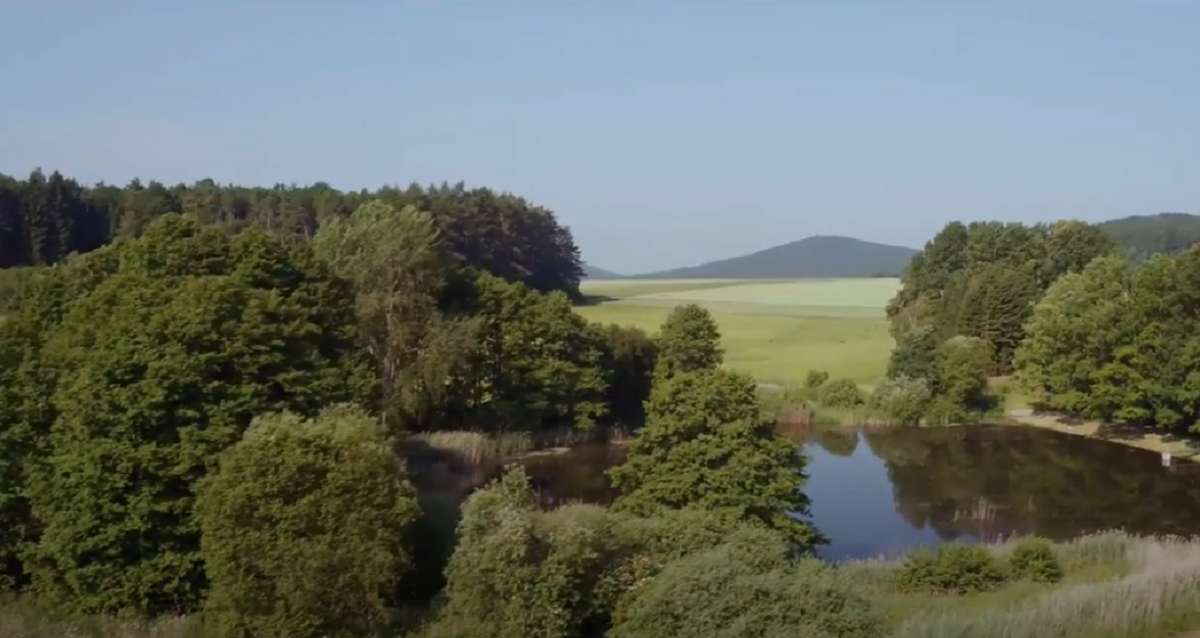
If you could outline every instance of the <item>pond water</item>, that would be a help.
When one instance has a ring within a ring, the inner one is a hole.
[[[1200,532],[1200,464],[1184,463],[1164,468],[1159,455],[1113,443],[1033,428],[1005,426],[973,426],[949,428],[886,428],[821,432],[802,444],[811,458],[809,487],[814,522],[833,542],[821,553],[832,559],[894,555],[917,546],[955,540],[992,541],[1015,534],[1038,534],[1058,541],[1105,529],[1122,528],[1134,533],[1191,535]],[[609,504],[616,496],[603,471],[624,461],[623,448],[597,445],[579,448],[563,454],[530,457],[523,462],[546,506],[576,501]]]

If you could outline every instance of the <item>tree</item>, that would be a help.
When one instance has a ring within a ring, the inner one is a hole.
[[[464,638],[571,638],[578,636],[597,610],[594,600],[596,587],[617,556],[620,542],[611,516],[601,508],[585,506],[567,507],[547,513],[538,512],[525,472],[518,465],[493,484],[471,495],[464,507],[456,548],[447,568],[446,602],[429,636]]]
[[[423,379],[416,372],[439,318],[437,299],[444,284],[437,226],[432,217],[411,207],[398,210],[378,201],[368,201],[344,218],[333,218],[320,228],[313,241],[313,250],[329,263],[339,275],[354,283],[356,304],[361,336],[376,365],[382,388],[381,413],[386,423],[395,423],[412,416],[415,407],[405,400]],[[446,378],[429,380],[432,386],[445,385]]]
[[[602,366],[609,373],[610,383],[606,401],[609,407],[609,416],[616,425],[639,426],[645,421],[644,401],[649,397],[658,355],[657,343],[643,331],[634,327],[611,324],[607,326],[595,326],[604,345],[604,354]]]
[[[350,288],[303,251],[295,252],[263,232],[245,232],[234,238],[171,215],[150,226],[142,238],[122,248],[112,275],[98,276],[94,288],[68,304],[38,363],[53,370],[52,384],[41,388],[51,417],[44,459],[31,466],[30,495],[42,535],[31,553],[35,586],[64,606],[85,612],[120,611],[146,615],[195,609],[206,586],[199,550],[199,531],[192,513],[196,483],[215,467],[220,452],[237,441],[254,416],[279,410],[312,415],[329,402],[367,402],[373,391],[369,368],[356,349]]]
[[[205,604],[205,616],[225,637],[300,638],[366,635],[387,623],[387,598],[413,560],[402,542],[420,512],[404,466],[381,425],[353,406],[332,406],[311,419],[288,413],[257,418],[240,441],[220,455],[219,470],[201,481],[195,510],[202,534],[202,552],[211,588]]]
[[[476,344],[468,360],[468,371],[460,381],[462,394],[469,403],[465,408],[474,421],[493,425],[500,429],[535,428],[545,425],[568,424],[589,427],[608,410],[603,400],[608,390],[608,380],[602,367],[604,348],[601,338],[573,308],[567,296],[559,291],[544,296],[518,283],[509,283],[488,274],[477,279],[475,301],[471,309],[476,317]]]
[[[935,390],[936,400],[933,406],[934,417],[943,422],[957,422],[981,416],[994,408],[997,402],[995,397],[989,393],[988,376],[993,364],[993,354],[989,343],[976,337],[956,336],[942,343],[937,350],[937,384]]]
[[[824,541],[816,528],[803,519],[809,515],[809,501],[804,492],[807,458],[788,441],[775,433],[772,422],[761,415],[753,381],[747,377],[719,369],[679,375],[657,382],[647,406],[648,421],[629,446],[628,462],[609,471],[614,486],[622,493],[613,505],[616,510],[649,517],[660,509],[694,508],[708,511],[725,520],[748,522],[778,530],[805,551]]]
[[[688,304],[674,308],[656,336],[659,351],[655,377],[664,378],[679,374],[715,369],[723,363],[723,350],[720,345],[720,334],[718,326],[709,311],[695,304]]]

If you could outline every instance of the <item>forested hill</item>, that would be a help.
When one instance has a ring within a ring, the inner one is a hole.
[[[841,236],[814,236],[739,257],[710,262],[696,266],[634,276],[641,279],[727,278],[732,279],[834,277],[868,277],[880,275],[898,276],[918,250],[906,247],[881,244]]]
[[[1182,213],[1162,213],[1157,215],[1133,216],[1108,221],[1100,224],[1100,228],[1119,243],[1127,247],[1132,255],[1137,259],[1143,259],[1157,253],[1175,254],[1200,241],[1200,216]]]
[[[583,276],[588,279],[598,280],[601,279],[619,279],[625,276],[613,272],[584,263],[582,266],[583,268]]]
[[[433,215],[446,250],[458,262],[513,282],[520,282],[540,292],[561,290],[578,299],[578,284],[583,274],[578,249],[569,230],[558,222],[554,213],[514,195],[459,185],[386,187],[373,191],[342,192],[323,183],[304,186],[245,187],[202,180],[189,185],[133,181],[123,187],[103,184],[85,186],[57,172],[47,175],[36,169],[26,180],[0,175],[0,268],[54,264],[74,252],[85,253],[121,238],[137,238],[153,221],[169,213],[181,213],[200,222],[225,227],[231,232],[251,226],[266,228],[297,243],[309,242],[324,221],[349,214],[365,201],[378,200],[398,210],[410,205]]]

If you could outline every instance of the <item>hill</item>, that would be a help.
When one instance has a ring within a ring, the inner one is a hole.
[[[1098,225],[1117,241],[1128,248],[1135,258],[1143,259],[1157,253],[1171,254],[1180,252],[1200,241],[1200,216],[1182,213],[1162,213],[1154,215],[1132,216],[1103,222]]]
[[[624,278],[624,276],[610,271],[583,263],[583,275],[585,279],[599,280],[602,279],[619,279]]]
[[[918,251],[912,248],[875,243],[841,236],[813,236],[800,240],[738,257],[710,262],[696,266],[632,276],[639,279],[680,279],[701,278],[724,279],[870,277],[880,275],[899,276],[909,261]]]

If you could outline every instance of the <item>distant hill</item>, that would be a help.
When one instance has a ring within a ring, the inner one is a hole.
[[[1098,225],[1118,242],[1126,246],[1136,259],[1143,259],[1157,253],[1175,254],[1184,250],[1200,241],[1200,215],[1180,213],[1162,213],[1154,215],[1132,216],[1104,222]]]
[[[813,236],[801,240],[738,257],[705,263],[697,266],[631,276],[640,279],[678,279],[701,278],[724,279],[869,277],[882,275],[899,276],[912,257],[919,252],[913,248],[875,243],[841,236]]]
[[[617,279],[624,278],[624,276],[610,271],[583,263],[584,277],[586,279],[593,279],[597,280],[602,279]]]

